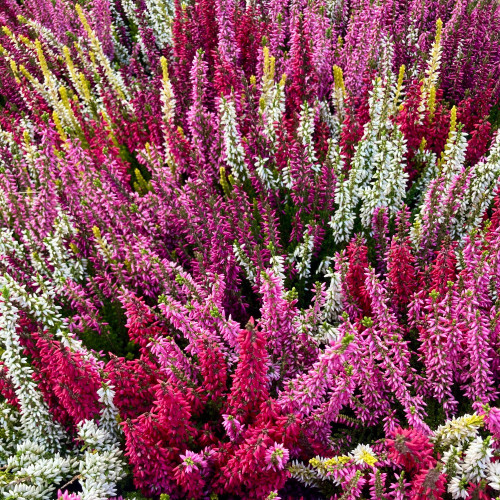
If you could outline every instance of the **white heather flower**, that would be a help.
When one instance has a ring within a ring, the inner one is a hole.
[[[416,190],[419,194],[416,198],[417,202],[417,205],[421,205],[427,190],[431,181],[437,177],[439,173],[437,163],[437,158],[435,153],[424,148],[421,152],[419,149],[415,156],[417,162],[425,166],[422,173],[419,178],[414,184],[412,188]]]
[[[381,51],[379,65],[379,73],[382,77],[387,86],[393,83],[394,79],[394,74],[392,70],[394,55],[394,42],[391,36],[383,33],[381,43]]]
[[[69,457],[62,457],[57,453],[51,454],[47,448],[29,440],[25,440],[17,444],[15,453],[10,456],[7,462],[8,471],[13,475],[12,479],[6,477],[7,481],[0,482],[0,498],[6,498],[32,500],[51,500],[58,484],[67,481],[73,473],[73,459]]]
[[[462,473],[462,463],[463,451],[461,447],[452,446],[444,452],[441,461],[445,466],[445,470],[447,475],[451,477],[456,475],[458,472]]]
[[[100,450],[105,449],[110,443],[107,442],[109,436],[107,432],[101,428],[99,428],[95,422],[90,420],[86,420],[79,423],[77,427],[78,427],[78,432],[79,438],[86,446]]]
[[[497,134],[491,147],[487,161],[482,161],[471,167],[473,174],[472,182],[466,194],[466,198],[462,204],[458,216],[459,221],[457,231],[462,237],[480,225],[484,214],[494,197],[500,176],[500,133]]]
[[[97,392],[99,398],[99,402],[102,403],[102,409],[100,413],[100,427],[109,434],[112,439],[116,440],[121,431],[118,422],[119,413],[113,401],[115,393],[114,387],[103,381],[101,387]]]
[[[330,272],[330,268],[333,257],[332,256],[328,256],[324,258],[323,258],[318,265],[316,272],[316,273],[321,274],[322,274],[326,277],[327,277],[329,272]]]
[[[263,75],[263,81],[262,85],[263,91],[261,97],[261,101],[260,114],[262,115],[264,122],[264,133],[269,139],[272,150],[275,150],[276,134],[276,130],[281,122],[285,109],[285,94],[284,90],[285,84],[285,80],[283,77],[277,85],[272,77],[271,79],[270,75]]]
[[[370,93],[369,103],[370,113],[370,121],[365,125],[362,139],[356,146],[349,175],[346,180],[340,169],[336,170],[337,178],[335,197],[335,203],[339,206],[328,223],[333,230],[333,236],[336,243],[347,241],[353,230],[355,215],[355,208],[360,200],[364,200],[366,215],[378,206],[379,199],[391,199],[390,207],[400,206],[406,181],[406,175],[401,161],[406,147],[401,133],[395,133],[392,143],[389,139],[394,128],[391,122],[387,117],[389,108],[392,104],[389,94],[385,92],[384,84],[380,78],[376,78],[373,83],[373,89]],[[370,194],[369,200],[365,200],[366,196],[366,187],[372,180],[374,173],[381,178],[373,181],[372,188],[368,190]],[[383,173],[380,169],[386,169],[390,174]]]
[[[288,469],[292,477],[302,483],[306,486],[310,486],[315,484],[317,480],[319,475],[318,470],[314,468],[308,464],[306,465],[295,460],[289,465]]]
[[[444,158],[441,172],[444,178],[443,190],[451,184],[453,177],[459,173],[464,165],[467,146],[467,142],[464,133],[460,132],[451,132],[445,147]]]
[[[9,456],[15,455],[16,445],[20,442],[19,414],[17,410],[6,402],[2,402],[0,405],[0,431],[2,438],[0,441],[0,466],[5,465]]]
[[[468,480],[477,482],[485,477],[488,465],[490,464],[493,453],[490,444],[490,437],[483,440],[481,436],[477,436],[467,449],[462,469]]]
[[[467,490],[468,482],[464,475],[460,477],[454,477],[449,481],[448,486],[448,491],[452,496],[453,499],[467,498],[468,494]]]
[[[329,222],[329,224],[333,231],[333,236],[336,243],[347,242],[353,230],[355,217],[354,212],[354,204],[352,201],[350,179],[343,179],[341,175],[337,181],[335,195],[335,202],[338,206],[338,209],[337,209]]]
[[[266,190],[277,189],[278,185],[276,180],[272,171],[265,166],[269,158],[254,157],[255,163],[256,172],[258,176]]]
[[[433,440],[438,443],[443,447],[447,447],[452,444],[456,445],[460,445],[469,440],[474,439],[477,435],[478,430],[483,424],[483,417],[475,414],[471,415],[466,415],[450,420],[436,429]]]
[[[116,483],[125,476],[124,463],[118,442],[104,430],[91,421],[84,421],[78,425],[78,436],[87,448],[78,463],[78,467],[81,478],[80,483],[82,487],[82,500],[105,500],[117,494]]]
[[[49,450],[59,450],[65,434],[60,424],[53,420],[46,403],[33,378],[33,370],[23,354],[24,349],[21,345],[17,331],[18,310],[12,303],[9,297],[9,288],[5,286],[5,282],[0,279],[0,285],[3,289],[3,298],[0,302],[0,344],[4,349],[1,358],[8,370],[9,376],[13,384],[21,410],[20,421],[21,434],[38,443]]]
[[[317,337],[325,343],[330,344],[335,342],[339,340],[340,336],[339,329],[328,323],[324,322],[319,326],[318,333]]]
[[[270,263],[275,276],[279,277],[282,281],[285,280],[284,265],[285,260],[283,256],[279,255],[272,255],[270,259]]]
[[[175,11],[174,2],[170,0],[145,0],[147,9],[146,12],[146,16],[149,25],[154,31],[156,43],[162,48],[172,43],[172,30],[173,18],[175,15]]]
[[[236,260],[241,267],[245,270],[247,277],[253,284],[256,284],[256,270],[254,265],[248,257],[245,251],[245,244],[240,245],[236,240],[233,245],[233,250]]]
[[[335,272],[330,268],[328,272],[325,276],[326,278],[330,278],[330,284],[326,291],[326,299],[323,308],[324,316],[327,321],[332,321],[337,319],[342,310],[342,306],[343,296],[341,282],[341,276],[340,272]]]
[[[338,138],[341,131],[342,121],[341,123],[341,118],[343,111],[343,103],[338,100],[343,99],[342,94],[342,89],[334,89],[332,91],[332,97],[336,111],[334,115],[330,110],[328,101],[323,100],[319,102],[319,111],[321,120],[327,124],[331,135],[329,141]]]
[[[370,227],[374,211],[377,207],[384,206],[391,215],[395,214],[401,209],[406,192],[406,187],[408,176],[404,169],[405,164],[404,160],[406,153],[406,142],[402,133],[397,126],[391,131],[388,125],[388,132],[380,139],[378,152],[373,160],[375,165],[374,172],[374,178],[370,185],[363,189],[363,203],[360,214],[362,223],[366,229]]]
[[[373,466],[378,460],[378,459],[373,450],[369,445],[364,445],[360,444],[348,455],[352,458],[356,464],[361,465],[368,464],[366,465]]]
[[[304,233],[304,241],[295,248],[294,253],[290,257],[292,262],[296,262],[296,267],[299,279],[310,277],[310,270],[312,257],[314,246],[314,239],[311,233],[313,228],[310,224],[307,224]]]
[[[500,491],[500,460],[495,462],[490,462],[488,465],[488,471],[487,480],[490,487],[495,490]]]
[[[250,175],[245,159],[245,152],[241,142],[241,138],[237,126],[236,108],[233,101],[222,97],[219,104],[220,119],[223,133],[226,157],[226,162],[231,168],[232,174],[235,179],[242,181],[248,179]]]
[[[318,160],[315,153],[313,136],[314,134],[314,119],[316,111],[314,108],[310,108],[306,101],[301,105],[301,110],[299,126],[297,130],[298,135],[300,138],[303,146],[305,147],[309,161],[311,169],[316,172],[320,171],[321,167],[317,164]]]

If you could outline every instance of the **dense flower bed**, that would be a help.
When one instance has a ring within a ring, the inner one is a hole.
[[[493,499],[500,496],[500,135],[500,6],[493,0],[0,0],[0,497],[6,499],[343,499]]]

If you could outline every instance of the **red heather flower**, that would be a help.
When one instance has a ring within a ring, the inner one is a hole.
[[[215,482],[214,492],[229,495],[234,494],[240,498],[259,499],[266,498],[272,491],[281,489],[284,485],[287,477],[287,470],[278,469],[279,465],[285,457],[285,450],[297,445],[301,429],[300,426],[301,422],[293,415],[281,415],[278,405],[270,399],[261,406],[261,411],[254,424],[248,427],[244,434],[244,440],[237,445],[223,451],[219,456],[217,467],[221,467]],[[277,467],[265,468],[267,463],[266,459],[269,449],[277,446],[283,450],[283,457],[275,457]],[[284,448],[279,447],[280,442]]]
[[[126,454],[133,471],[134,485],[146,495],[156,495],[163,492],[173,493],[178,491],[173,475],[173,471],[176,465],[176,455],[175,450],[163,444],[158,421],[156,415],[145,413],[133,421],[128,420],[122,424],[126,443]]]
[[[389,458],[409,472],[417,472],[435,465],[435,461],[433,454],[433,446],[430,442],[427,436],[414,429],[405,429],[399,428],[385,441],[389,451]]]
[[[249,323],[246,330],[241,330],[238,339],[240,346],[240,357],[236,371],[233,377],[233,384],[228,399],[226,413],[235,416],[242,423],[250,422],[258,413],[261,405],[269,396],[269,380],[267,375],[268,369],[268,357],[265,339],[263,333],[256,329]]]
[[[446,239],[443,245],[438,252],[437,257],[432,266],[431,273],[431,282],[430,286],[431,290],[436,290],[441,294],[445,294],[448,289],[448,282],[454,282],[456,278],[456,265],[457,263],[455,253],[456,243],[452,242],[448,239]]]
[[[481,120],[475,123],[474,122],[470,128],[465,127],[466,132],[469,134],[466,156],[466,160],[471,164],[476,164],[487,152],[492,136],[492,129],[491,124],[488,120],[488,116]],[[462,123],[462,119],[466,117],[461,117],[457,110],[457,119]]]
[[[418,164],[414,159],[424,138],[427,149],[434,152],[439,156],[444,148],[448,136],[450,123],[449,112],[442,103],[442,90],[438,89],[436,93],[436,101],[435,110],[432,119],[429,115],[429,111],[427,109],[422,123],[415,118],[419,115],[418,108],[421,102],[421,83],[417,81],[413,81],[409,86],[403,109],[398,114],[395,120],[400,127],[407,142],[407,165],[406,169],[409,175],[411,183],[421,172],[423,166]]]
[[[114,400],[115,404],[119,410],[122,419],[135,418],[141,414],[150,411],[153,405],[155,397],[155,388],[158,383],[159,370],[153,365],[141,360],[128,360],[113,356],[106,366],[105,371],[111,384],[115,387],[115,396]]]
[[[162,333],[162,329],[157,326],[157,318],[141,297],[137,297],[132,293],[128,293],[124,292],[120,298],[124,308],[127,319],[126,325],[128,329],[128,333],[131,340],[137,343],[142,347],[146,347],[149,343],[151,338]]]
[[[446,491],[446,475],[441,473],[441,469],[440,465],[435,467],[432,467],[421,470],[413,479],[412,490],[410,494],[410,500],[439,500],[443,498],[443,495]]]
[[[8,371],[6,367],[3,362],[0,362],[0,393],[6,400],[10,404],[18,409],[19,409],[19,404],[15,393],[15,389],[8,375]]]
[[[371,316],[371,302],[365,286],[365,274],[369,267],[368,259],[367,255],[368,251],[367,247],[363,239],[357,235],[349,244],[347,248],[347,254],[349,265],[348,271],[345,280],[350,294],[362,311],[364,316]]]
[[[180,450],[185,450],[189,443],[196,440],[198,431],[190,424],[191,408],[181,392],[169,382],[163,382],[157,387],[155,405],[149,413],[145,413],[133,420],[128,420],[122,424],[126,440],[126,454],[134,471],[134,480],[136,487],[148,495],[152,496],[164,492],[175,495],[179,492],[177,479],[174,475],[173,470],[178,464]],[[181,488],[190,486],[181,482]]]
[[[286,73],[290,75],[291,84],[287,94],[287,108],[288,116],[292,116],[294,112],[299,112],[301,106],[304,101],[311,103],[316,94],[318,82],[317,75],[313,64],[311,50],[311,36],[302,15],[297,14],[292,24],[290,59]]]
[[[468,493],[467,499],[474,500],[491,500],[492,498],[491,494],[487,493],[485,490],[486,486],[480,483],[478,484],[469,483],[467,490],[467,495]]]
[[[97,392],[100,387],[100,377],[95,368],[85,359],[81,353],[72,352],[60,343],[49,338],[38,337],[35,344],[39,350],[38,354],[39,358],[40,375],[45,379],[52,392],[58,398],[58,407],[64,410],[75,424],[87,419],[91,419],[97,416],[100,410]]]
[[[192,439],[196,437],[197,433],[196,429],[190,424],[191,408],[182,392],[169,382],[161,382],[156,392],[156,411],[161,428],[161,432],[164,438],[170,446],[181,448]]]
[[[190,87],[190,71],[193,59],[196,52],[196,47],[193,41],[193,36],[194,24],[190,17],[192,7],[182,8],[180,0],[175,0],[176,15],[172,26],[173,38],[173,55],[177,63],[172,65],[172,84],[177,106],[176,112],[176,116],[180,118],[182,127],[185,128],[186,123],[185,118],[188,110]]]
[[[257,74],[257,56],[262,49],[260,44],[262,39],[264,26],[259,21],[253,7],[239,12],[239,17],[235,24],[236,40],[240,53],[240,63],[247,78],[253,75]]]
[[[209,66],[213,72],[214,64],[214,55],[217,44],[217,25],[215,13],[215,4],[214,0],[198,0],[193,8],[194,25],[193,29],[197,30],[196,39],[199,40],[199,47],[202,47],[208,59]]]
[[[417,288],[415,267],[415,258],[412,253],[409,238],[401,239],[395,236],[391,242],[391,246],[388,252],[388,274],[387,276],[388,288],[392,294],[392,302],[397,310],[401,311],[408,304]]]
[[[369,108],[369,92],[372,86],[370,78],[365,78],[362,94],[358,97],[348,96],[346,102],[346,115],[343,124],[340,136],[340,144],[343,157],[346,165],[349,165],[355,151],[355,147],[363,136],[364,126],[370,121]]]
[[[223,397],[227,389],[227,365],[223,355],[217,343],[203,335],[197,340],[198,354],[200,367],[200,371],[202,376],[202,386],[200,389],[210,398],[216,401]]]

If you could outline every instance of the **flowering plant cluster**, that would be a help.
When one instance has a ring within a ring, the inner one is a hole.
[[[493,0],[0,0],[0,497],[10,500],[193,499],[493,499],[500,496],[500,137],[500,5]]]

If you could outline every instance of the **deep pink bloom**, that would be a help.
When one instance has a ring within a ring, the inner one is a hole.
[[[397,428],[386,441],[389,452],[389,457],[396,463],[400,465],[408,472],[417,472],[435,465],[436,462],[433,456],[433,446],[430,442],[427,436],[413,429],[407,429]]]
[[[267,449],[266,453],[265,458],[267,465],[267,469],[283,470],[288,462],[289,456],[289,451],[281,444],[276,443]]]

